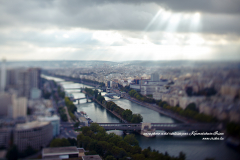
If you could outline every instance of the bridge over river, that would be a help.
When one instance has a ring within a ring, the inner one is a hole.
[[[218,124],[204,124],[200,123],[188,124],[179,123],[181,124],[171,123],[148,123],[150,128],[158,130],[171,131],[179,131],[183,130],[188,131],[211,131],[211,132],[219,130]],[[146,124],[147,123],[98,123],[99,125],[105,128],[105,130],[115,130],[132,131],[140,131],[142,130],[142,126]]]

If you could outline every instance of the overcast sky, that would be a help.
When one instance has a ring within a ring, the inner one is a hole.
[[[240,0],[125,0],[39,0],[22,0],[12,1],[0,0],[0,58],[5,58],[9,61],[12,60],[103,60],[114,61],[137,60],[240,60]]]

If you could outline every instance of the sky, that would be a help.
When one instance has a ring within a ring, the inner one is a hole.
[[[240,60],[240,0],[132,0],[15,0],[8,1],[4,0],[0,0],[0,58],[4,58],[10,61],[33,60],[94,60],[117,61],[142,60],[235,60]]]

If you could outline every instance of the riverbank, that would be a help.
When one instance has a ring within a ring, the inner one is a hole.
[[[159,106],[155,106],[144,102],[141,102],[129,96],[124,96],[123,98],[138,104],[145,107],[155,111],[159,113],[172,118],[181,122],[186,123],[194,123],[195,121],[190,120],[186,118],[170,112],[158,107]]]

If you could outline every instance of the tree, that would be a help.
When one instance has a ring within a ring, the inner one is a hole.
[[[141,147],[137,146],[133,146],[130,152],[133,154],[140,154],[142,150]]]
[[[18,155],[19,153],[16,145],[13,145],[12,147],[8,149],[6,156],[7,159],[10,160],[17,160],[18,159]]]
[[[186,159],[186,155],[182,152],[180,152],[179,155],[179,160],[185,160]]]
[[[100,127],[99,126],[97,123],[91,123],[90,127],[90,131],[91,130],[94,132],[98,132]]]
[[[192,111],[199,112],[198,108],[197,108],[195,103],[191,103],[185,108],[191,110]]]
[[[112,156],[112,155],[108,155],[105,159],[106,160],[115,160],[117,159]]]
[[[59,139],[61,138],[55,138],[57,139],[53,139],[50,144],[50,147],[60,147],[71,146],[70,142],[66,139],[65,138]]]
[[[82,132],[85,136],[89,130],[90,132],[90,128],[86,126],[85,126],[83,127],[82,128]]]
[[[19,157],[22,158],[27,157],[31,155],[32,155],[38,151],[34,150],[31,146],[29,146],[21,153],[19,153]]]
[[[130,135],[126,135],[124,138],[124,141],[133,146],[138,146],[139,145],[137,140],[136,139],[134,134],[128,134]]]
[[[76,122],[74,125],[75,128],[79,127],[80,123],[81,122]]]
[[[132,118],[132,111],[128,109],[127,109],[122,113],[122,117],[128,121],[130,122]]]
[[[135,154],[132,156],[133,160],[144,160],[145,158],[144,154]]]
[[[132,116],[131,123],[141,123],[143,121],[143,117],[139,114],[133,114]]]
[[[69,138],[67,139],[71,146],[76,146],[77,144],[77,143],[76,139],[72,138]]]

